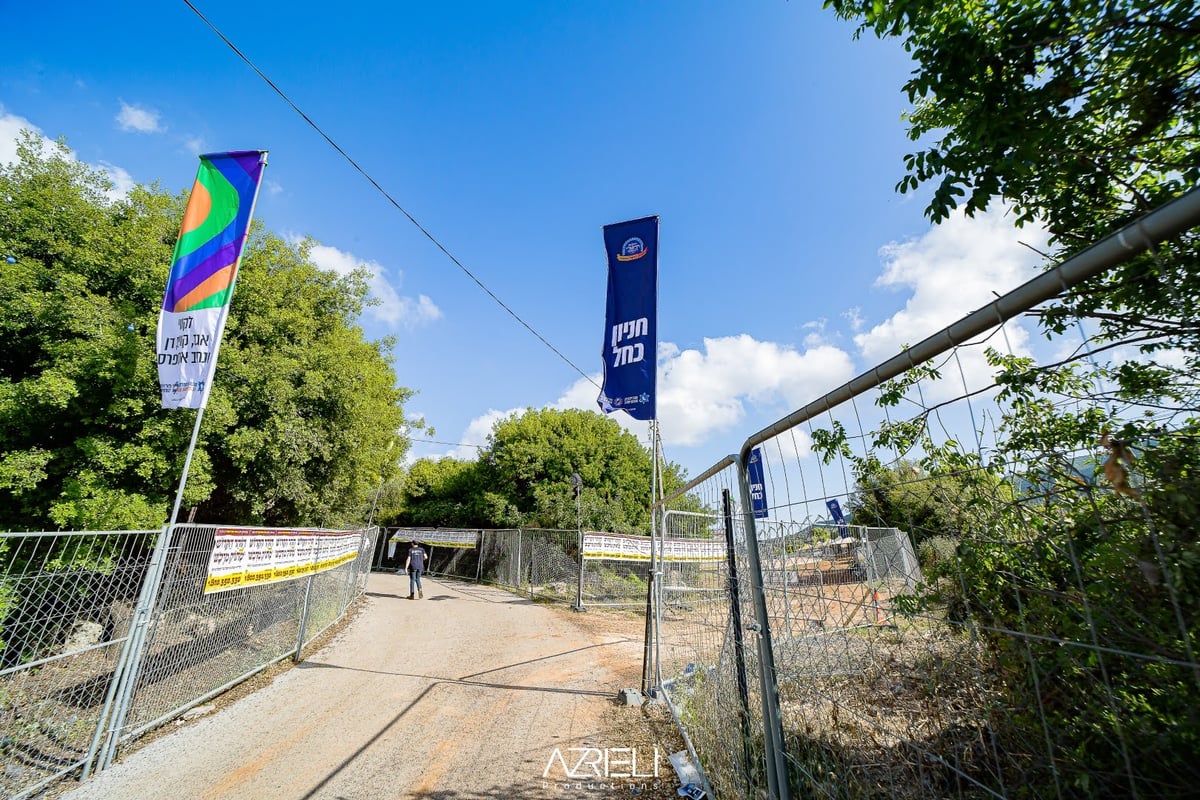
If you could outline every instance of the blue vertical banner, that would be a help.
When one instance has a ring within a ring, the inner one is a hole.
[[[751,504],[754,518],[759,519],[768,517],[768,503],[765,488],[765,479],[762,458],[760,448],[752,448],[748,464],[748,471],[750,487]]]
[[[635,419],[648,421],[656,419],[657,330],[656,325],[659,217],[653,216],[605,226],[603,232],[608,262],[607,302],[603,349],[604,367],[603,384],[597,403],[605,414],[622,410]]]
[[[847,535],[847,522],[836,498],[826,501],[826,505],[842,536]]]

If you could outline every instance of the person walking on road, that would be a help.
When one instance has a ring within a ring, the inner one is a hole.
[[[410,584],[410,593],[407,599],[423,598],[423,591],[421,581],[421,576],[425,569],[426,563],[426,554],[417,541],[412,541],[408,553],[405,564],[405,571],[409,574]]]

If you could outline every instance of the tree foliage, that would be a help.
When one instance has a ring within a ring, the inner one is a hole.
[[[898,37],[917,65],[904,90],[914,107],[906,116],[914,142],[937,136],[936,141],[905,157],[907,172],[897,188],[905,192],[930,181],[936,184],[927,213],[938,222],[961,203],[969,213],[985,209],[1000,196],[1014,205],[1022,221],[1046,221],[1053,235],[1073,246],[1086,245],[1102,234],[1200,182],[1200,163],[1196,148],[1200,127],[1200,14],[1189,0],[1090,0],[978,2],[827,0],[826,7],[881,37]]]
[[[574,529],[579,521],[585,529],[637,533],[648,533],[652,461],[648,449],[611,419],[594,412],[577,410],[530,409],[497,422],[477,461],[466,462],[450,459],[417,461],[407,472],[404,509],[394,521],[398,525],[497,528],[521,526]],[[675,464],[667,464],[663,473],[666,492],[683,484],[682,470]],[[575,473],[583,479],[578,505],[571,477]]]
[[[19,141],[17,162],[0,168],[0,437],[0,527],[102,529],[159,527],[168,515],[194,421],[194,412],[161,409],[155,361],[155,323],[186,198],[142,185],[118,197],[106,177],[76,160],[64,143],[48,146],[28,133]],[[333,524],[365,517],[371,491],[394,475],[408,443],[400,434],[407,390],[395,386],[387,342],[366,342],[355,321],[367,298],[363,274],[340,276],[313,267],[305,244],[291,245],[258,227],[254,228],[240,272],[215,381],[184,498],[199,520],[251,524]]]
[[[1200,346],[1197,235],[1187,232],[1076,287],[1037,314],[1049,339],[1087,320],[1087,342],[1060,363],[1038,366],[1030,358],[992,353],[999,418],[996,451],[986,456],[931,437],[927,412],[878,430],[875,447],[916,461],[921,473],[902,477],[905,461],[853,457],[864,510],[892,516],[913,516],[954,535],[958,549],[926,574],[927,590],[897,601],[914,613],[940,610],[952,621],[966,622],[987,641],[1006,690],[1006,712],[991,717],[989,734],[1007,756],[1006,772],[1031,796],[1191,796],[1199,776],[1190,754],[1197,753],[1200,699],[1195,671],[1200,629],[1200,553],[1196,517]],[[1092,243],[1200,184],[1200,10],[1187,0],[996,0],[989,2],[827,0],[825,6],[879,37],[900,39],[916,66],[904,89],[912,106],[905,117],[917,148],[905,158],[899,192],[932,189],[926,213],[936,223],[960,206],[969,216],[1001,200],[1015,211],[1016,222],[1046,225],[1058,259]],[[925,497],[948,488],[960,525],[926,503]],[[901,387],[882,395],[881,405],[894,406]],[[834,431],[825,452],[843,439]]]
[[[1192,0],[1090,0],[978,2],[827,0],[825,6],[882,38],[899,38],[917,66],[904,87],[912,107],[905,116],[911,138],[922,146],[905,157],[906,172],[897,187],[903,193],[928,184],[934,189],[926,213],[937,223],[960,205],[971,215],[1001,198],[1015,210],[1018,224],[1036,221],[1046,226],[1061,255],[1083,248],[1200,183],[1200,12]],[[1146,353],[1182,347],[1187,359],[1182,371],[1157,362],[1116,377],[1132,393],[1196,372],[1200,333],[1194,308],[1200,307],[1200,282],[1194,279],[1200,255],[1196,235],[1185,235],[1083,284],[1041,315],[1048,332],[1061,332],[1078,318],[1087,316],[1108,340],[1136,344]]]

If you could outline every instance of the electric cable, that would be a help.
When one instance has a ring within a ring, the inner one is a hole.
[[[506,304],[457,258],[411,214],[404,208],[362,167],[314,121],[277,85],[260,69],[218,28],[189,0],[182,1],[253,71],[320,136],[400,212],[432,243],[495,302],[562,360],[598,389],[600,388],[589,375],[575,364]]]

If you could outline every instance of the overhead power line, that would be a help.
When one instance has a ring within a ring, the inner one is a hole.
[[[478,449],[485,449],[485,446],[474,444],[459,442],[450,442],[428,439],[409,438],[411,442],[417,442],[459,447],[472,447]]]
[[[217,27],[189,0],[182,1],[252,70],[320,136],[421,232],[431,242],[453,263],[477,285],[496,303],[563,361],[592,384],[600,388],[589,375],[575,364],[512,309],[508,306],[405,209],[362,167],[312,119],[277,85],[260,69]]]

